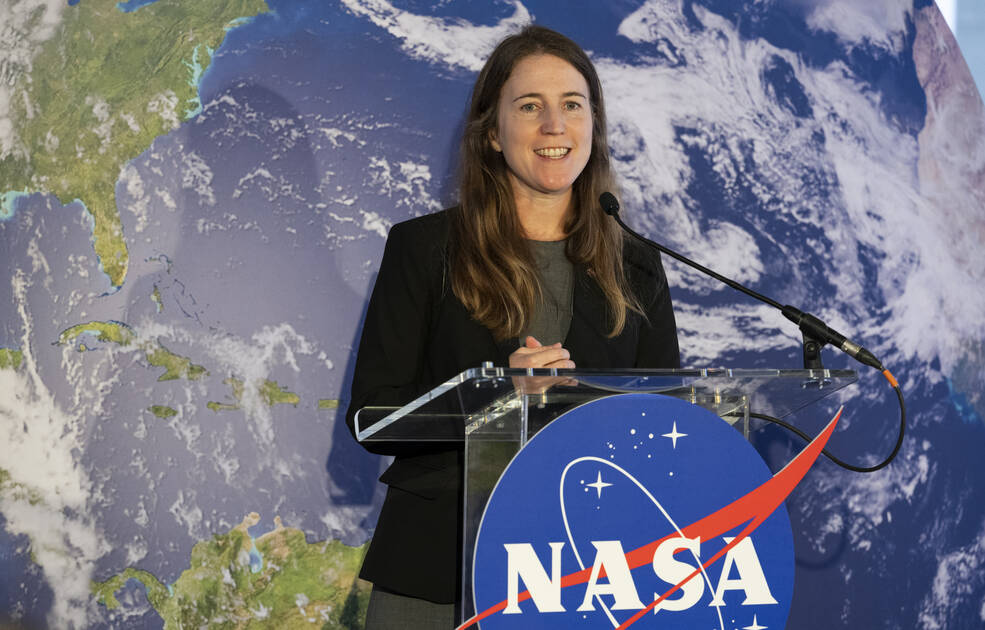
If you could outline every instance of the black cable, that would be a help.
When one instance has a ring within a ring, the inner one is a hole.
[[[606,214],[612,217],[625,232],[646,245],[710,276],[726,285],[777,309],[788,319],[798,325],[804,336],[805,368],[813,367],[807,349],[809,345],[816,345],[815,352],[819,352],[821,346],[829,343],[864,364],[878,369],[897,393],[900,409],[900,429],[897,441],[890,455],[880,463],[871,467],[861,467],[848,464],[832,455],[826,449],[821,452],[835,464],[852,471],[866,473],[878,471],[888,465],[896,456],[901,448],[906,426],[905,402],[897,380],[874,354],[829,327],[820,319],[789,305],[783,305],[768,297],[738,283],[662,245],[644,237],[627,226],[620,217],[618,200],[610,192],[603,192],[599,198],[600,206]],[[787,429],[809,442],[810,436],[793,426],[777,418],[763,414],[749,413],[754,417],[774,423]],[[819,355],[816,359],[820,368]]]
[[[870,467],[861,467],[846,463],[830,453],[826,449],[822,450],[822,454],[835,464],[850,471],[865,473],[875,472],[887,466],[897,456],[903,441],[906,425],[906,412],[904,400],[899,384],[892,384],[898,398],[900,409],[900,427],[898,439],[891,453],[880,463]],[[810,436],[798,428],[778,418],[764,414],[750,412],[749,416],[776,424],[794,433],[807,442],[813,441]],[[735,416],[739,414],[729,414]]]

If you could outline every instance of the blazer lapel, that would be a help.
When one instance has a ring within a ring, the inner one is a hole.
[[[575,267],[575,278],[573,292],[572,320],[563,345],[571,354],[572,359],[578,367],[610,367],[609,350],[606,346],[607,336],[610,327],[605,296],[596,282],[589,276],[583,264]]]

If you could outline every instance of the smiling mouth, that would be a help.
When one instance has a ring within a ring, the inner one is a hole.
[[[540,156],[552,159],[559,159],[565,157],[570,152],[570,148],[562,147],[549,147],[535,150],[535,153]]]

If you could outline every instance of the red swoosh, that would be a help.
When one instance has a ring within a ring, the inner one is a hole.
[[[701,566],[705,569],[722,557],[768,518],[800,482],[817,459],[834,430],[843,411],[841,407],[834,417],[820,434],[815,438],[790,462],[769,480],[738,499],[681,530],[686,538],[708,540],[723,534],[743,524],[748,523],[738,536]],[[677,536],[675,532],[625,554],[630,570],[650,563],[657,546],[664,541]],[[681,582],[672,587],[653,602],[620,625],[617,630],[627,628],[701,572],[697,569]],[[507,599],[477,614],[455,629],[462,630],[507,607]],[[591,567],[561,577],[562,588],[588,582]],[[519,602],[530,598],[529,590],[518,595]]]

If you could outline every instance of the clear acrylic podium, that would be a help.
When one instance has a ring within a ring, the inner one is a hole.
[[[574,370],[497,368],[488,363],[482,367],[467,370],[402,407],[366,407],[358,411],[355,419],[357,439],[361,442],[447,442],[450,448],[464,448],[464,490],[463,541],[461,554],[462,578],[462,621],[473,617],[472,578],[473,549],[484,508],[499,478],[511,459],[541,428],[566,411],[592,400],[624,393],[651,393],[679,398],[708,409],[748,437],[750,412],[781,418],[810,405],[857,380],[856,372],[849,370],[702,369],[669,370]]]

